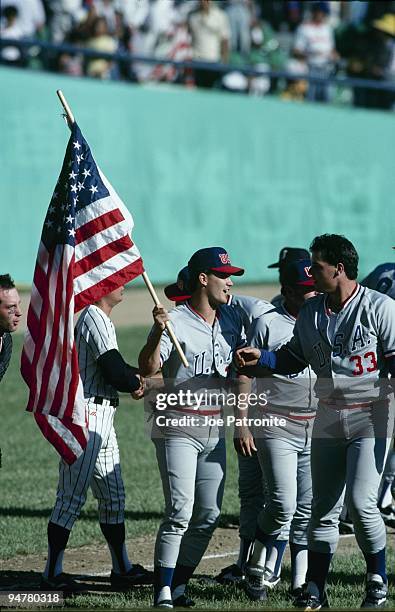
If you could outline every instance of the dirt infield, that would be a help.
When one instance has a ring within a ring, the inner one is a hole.
[[[88,580],[94,591],[108,590],[109,586],[107,579],[111,570],[110,557],[107,546],[103,543],[92,545],[67,549],[64,560],[64,571],[81,580]],[[20,555],[10,559],[0,560],[0,590],[12,590],[25,589],[37,587],[46,561],[46,553],[31,555]],[[235,562],[237,558],[239,545],[238,529],[236,525],[230,525],[225,528],[218,528],[215,532],[206,553],[196,571],[197,576],[208,578],[217,575],[222,568]],[[127,542],[130,557],[148,568],[152,568],[155,536],[141,536]],[[337,554],[349,554],[357,550],[356,542],[353,535],[340,537]],[[285,556],[285,564],[290,562],[288,547]]]
[[[111,315],[112,319],[116,327],[126,327],[151,325],[152,321],[152,314],[153,302],[148,290],[145,288],[133,288],[127,289],[123,302],[114,309]],[[242,285],[235,288],[235,294],[252,296],[267,300],[271,300],[279,291],[279,285]],[[30,293],[26,292],[21,292],[22,307],[23,315],[20,327],[20,331],[25,331],[26,327],[26,319],[28,307],[30,299]],[[173,304],[165,296],[163,292],[163,288],[158,288],[157,291],[158,296],[166,308],[171,308]]]

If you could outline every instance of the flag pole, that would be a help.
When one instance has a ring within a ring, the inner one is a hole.
[[[173,343],[185,367],[189,366],[188,362],[181,346],[175,334],[170,322],[168,320],[166,323],[166,328]],[[65,113],[65,117],[67,121],[69,128],[74,124],[75,120],[74,116],[69,105],[66,100],[61,90],[57,90],[56,92],[59,99],[64,109]],[[145,270],[142,274],[142,276],[149,292],[156,306],[160,304],[160,302],[153,286]]]

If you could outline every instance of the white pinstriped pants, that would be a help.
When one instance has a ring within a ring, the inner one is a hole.
[[[93,495],[98,501],[99,522],[113,524],[123,523],[124,519],[125,494],[120,465],[119,451],[113,423],[116,408],[88,402],[89,422],[89,438],[87,446],[83,454],[71,466],[61,460],[59,467],[59,480],[55,505],[51,516],[50,521],[67,529],[71,530],[75,521],[78,517],[86,500],[88,488],[91,487]]]

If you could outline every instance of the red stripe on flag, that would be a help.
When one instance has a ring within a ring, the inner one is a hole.
[[[47,319],[49,308],[49,303],[48,280],[47,281],[47,290],[42,292],[42,303],[39,321],[36,332],[38,338],[35,344],[34,353],[31,366],[32,378],[26,381],[29,386],[30,392],[27,409],[28,411],[32,411],[35,403],[37,392],[37,366],[46,337],[47,333]],[[41,282],[43,277],[41,268],[38,266],[36,267],[37,277],[35,273],[34,282],[37,288]],[[49,254],[47,278],[49,278],[54,258],[54,254],[53,252]]]
[[[59,361],[55,358],[58,346],[60,321],[63,316],[63,310],[64,306],[63,299],[63,275],[62,262],[66,254],[64,248],[56,273],[56,283],[53,313],[53,319],[50,330],[51,338],[44,365],[42,369],[41,383],[38,404],[39,408],[46,405],[48,386],[51,378],[54,374],[54,364],[56,364],[56,376],[59,377]],[[48,414],[57,414],[57,410],[52,412],[53,408],[52,406]],[[66,300],[68,299],[66,295]]]
[[[66,393],[74,405],[76,394],[73,389],[65,388],[66,369],[71,368],[69,371],[73,374],[73,367],[75,367],[75,362],[69,364],[70,342],[70,336],[73,337],[73,330],[69,330],[70,305],[73,295],[73,268],[74,254],[67,270],[67,275],[65,284],[66,290],[66,294],[64,306],[64,312],[60,314],[62,315],[64,324],[63,337],[59,339],[60,346],[62,351],[62,355],[60,361],[60,371],[50,412],[50,414],[58,414],[58,406],[61,406]],[[76,353],[76,348],[74,342],[71,349],[72,353]],[[76,367],[79,375],[78,363]]]
[[[76,278],[99,265],[118,254],[133,247],[133,243],[128,235],[126,235],[114,241],[91,253],[74,264],[74,277]]]
[[[105,295],[111,292],[121,286],[129,282],[142,273],[144,270],[142,259],[138,258],[136,261],[104,279],[98,283],[91,286],[77,295],[75,297],[75,312],[80,311],[85,306],[93,303]]]
[[[94,235],[120,222],[124,221],[124,217],[119,209],[114,209],[88,222],[77,229],[75,236],[75,243],[78,244],[90,238]]]
[[[34,416],[37,423],[44,436],[55,448],[64,460],[69,464],[74,463],[77,458],[75,454],[71,449],[59,435],[52,427],[48,421],[46,416],[40,413],[34,413]]]

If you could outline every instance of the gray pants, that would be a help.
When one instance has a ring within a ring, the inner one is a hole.
[[[225,440],[218,437],[218,428],[207,428],[208,435],[195,438],[185,436],[153,437],[162,483],[165,501],[165,515],[161,523],[157,536],[155,548],[155,566],[175,567],[176,563],[191,567],[196,567],[204,554],[219,519],[224,490],[226,457]]]
[[[286,534],[290,522],[289,540],[294,543],[307,546],[307,531],[311,508],[312,490],[310,464],[310,449],[312,421],[293,421],[287,418],[287,425],[285,429],[279,428],[269,428],[259,433],[255,432],[255,441],[258,451],[258,455],[265,477],[268,494],[266,505],[258,516],[258,525],[265,534],[272,535]]]
[[[364,553],[375,554],[385,547],[386,541],[385,527],[377,506],[377,494],[389,447],[393,425],[393,410],[382,403],[370,409],[349,409],[337,410],[323,406],[319,407],[313,433],[311,456],[313,492],[312,514],[308,532],[309,549],[322,553],[335,552],[339,536],[338,524],[344,497],[354,525],[356,538],[359,546]]]

